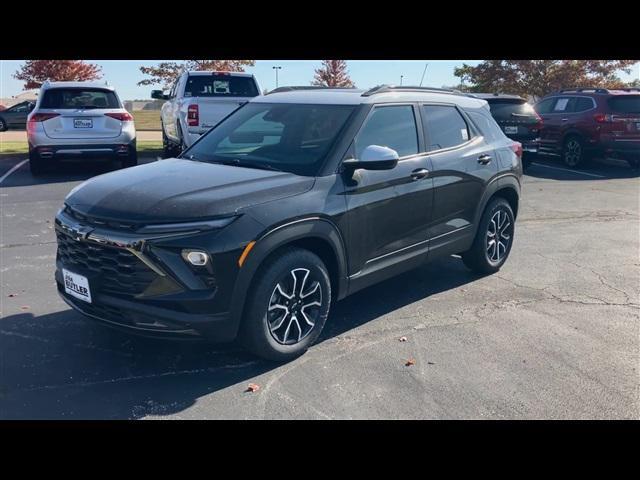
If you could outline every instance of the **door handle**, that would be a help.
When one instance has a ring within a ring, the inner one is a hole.
[[[478,161],[479,164],[485,165],[491,162],[492,158],[490,155],[484,154],[480,156],[479,156],[477,161]]]
[[[429,170],[427,169],[421,168],[423,169],[417,169],[413,171],[412,171],[410,176],[412,180],[416,180],[424,178],[428,176],[429,174]]]

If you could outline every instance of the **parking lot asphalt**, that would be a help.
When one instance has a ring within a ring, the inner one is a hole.
[[[139,419],[175,418],[192,419],[253,418],[349,419],[374,418],[405,419],[509,419],[640,418],[640,177],[623,163],[599,163],[578,172],[567,171],[552,157],[537,160],[524,180],[523,194],[511,256],[499,274],[483,277],[472,274],[454,257],[441,260],[367,289],[335,305],[320,341],[301,358],[284,365],[258,360],[234,345],[211,345],[141,339],[114,332],[86,321],[58,298],[54,282],[55,242],[52,219],[70,188],[109,167],[72,167],[34,180],[25,164],[6,176],[25,156],[0,159],[0,204],[2,212],[0,243],[1,301],[0,338],[0,419],[71,419],[78,418]],[[249,382],[261,386],[256,392],[246,392]]]

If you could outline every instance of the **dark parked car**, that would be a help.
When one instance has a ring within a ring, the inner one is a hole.
[[[26,129],[27,118],[28,114],[32,111],[35,106],[35,102],[26,101],[17,104],[0,112],[0,131],[4,131],[11,128],[16,129]]]
[[[540,131],[543,124],[542,119],[525,99],[519,96],[493,93],[478,93],[474,96],[484,99],[488,102],[493,117],[504,132],[506,136],[522,144],[523,150],[522,164],[525,171],[538,152]]]
[[[534,108],[542,116],[544,124],[541,134],[540,152],[559,154],[566,165],[573,168],[584,164],[594,157],[610,156],[627,160],[630,165],[637,168],[640,160],[640,88],[629,88],[616,90],[599,88],[576,88],[562,90],[546,97],[536,104]]]
[[[365,92],[353,89],[297,90],[256,97],[232,113],[177,157],[95,177],[72,190],[55,220],[58,245],[56,280],[61,297],[72,307],[104,324],[148,335],[231,340],[237,336],[252,352],[269,359],[285,360],[301,354],[319,337],[333,301],[439,257],[460,253],[465,265],[485,275],[500,270],[512,248],[520,191],[522,146],[505,137],[491,116],[486,102],[448,90],[382,86]]]

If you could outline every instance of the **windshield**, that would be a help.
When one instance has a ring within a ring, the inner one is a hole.
[[[285,171],[306,176],[315,176],[323,163],[326,155],[355,107],[351,105],[321,105],[249,103],[232,114],[181,155],[182,158],[198,161],[228,164],[246,167]]]
[[[65,109],[86,108],[90,109],[107,108],[113,109],[120,108],[118,99],[113,91],[109,90],[90,88],[56,88],[45,90],[40,107],[46,109]]]

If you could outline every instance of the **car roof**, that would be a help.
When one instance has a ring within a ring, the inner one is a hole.
[[[409,102],[420,102],[453,103],[462,107],[473,108],[479,108],[486,104],[484,100],[460,93],[438,89],[430,90],[425,88],[421,91],[414,87],[408,87],[404,90],[400,87],[394,87],[387,89],[377,87],[368,91],[351,88],[314,88],[290,87],[292,90],[275,92],[262,96],[253,98],[250,103],[284,103],[346,105],[375,104],[382,103]]]
[[[110,90],[114,92],[115,88],[103,81],[102,82],[96,81],[57,81],[53,82],[47,81],[42,86],[43,89],[66,88],[96,88]]]
[[[241,72],[216,71],[215,71],[187,71],[186,73],[190,76],[208,76],[216,74],[220,75],[224,75],[240,77],[253,77],[254,75],[249,73]]]
[[[472,93],[473,96],[489,101],[493,99],[506,99],[521,100],[526,102],[526,99],[518,95],[507,94],[493,93]]]

